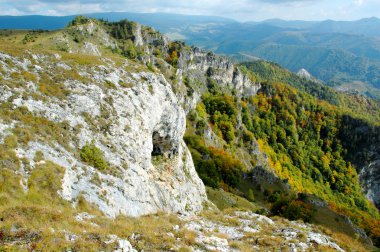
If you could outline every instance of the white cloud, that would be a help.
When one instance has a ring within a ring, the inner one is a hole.
[[[364,2],[364,0],[355,0],[355,4],[359,6],[362,6]]]
[[[371,16],[378,16],[380,12],[380,0],[268,0],[184,0],[180,1],[176,0],[116,0],[112,1],[96,0],[0,0],[0,14],[16,15],[29,14],[58,15],[67,15],[84,13],[99,12],[121,11],[128,12],[163,12],[185,14],[215,15],[229,17],[243,21],[254,20],[260,20],[273,18],[315,20],[326,19],[341,19],[345,20],[354,19]]]

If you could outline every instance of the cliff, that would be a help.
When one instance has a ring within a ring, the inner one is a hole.
[[[65,138],[48,136],[49,140],[40,137],[34,129],[30,130],[31,138],[16,147],[17,158],[26,161],[20,167],[25,187],[28,182],[28,169],[32,169],[36,166],[35,158],[37,153],[45,158],[42,162],[51,161],[66,169],[60,194],[65,199],[75,203],[80,195],[112,218],[120,214],[136,216],[163,211],[185,213],[195,213],[202,210],[202,204],[207,201],[204,185],[195,171],[191,156],[182,139],[186,128],[186,112],[194,108],[202,93],[202,87],[198,90],[194,90],[190,98],[186,95],[188,91],[181,79],[183,71],[191,78],[197,78],[201,83],[212,77],[220,84],[237,91],[241,95],[254,93],[259,88],[239,71],[228,59],[219,57],[196,48],[186,48],[178,61],[178,68],[171,78],[179,79],[176,85],[157,70],[148,69],[144,64],[153,64],[158,61],[166,72],[174,71],[171,65],[154,56],[153,50],[157,49],[158,42],[162,51],[169,50],[169,41],[158,33],[137,24],[132,25],[133,44],[144,54],[139,56],[139,61],[128,60],[120,57],[106,57],[108,48],[115,49],[122,46],[103,26],[93,20],[81,25],[76,25],[57,33],[41,36],[39,47],[48,47],[52,51],[25,51],[22,57],[15,57],[5,53],[0,54],[3,86],[1,90],[1,102],[7,109],[16,111],[21,110],[33,119],[42,118],[49,124],[63,128]],[[107,164],[107,169],[100,170],[81,159],[80,150],[91,143],[101,151]],[[12,134],[15,129],[37,127],[39,125],[30,125],[30,121],[16,121],[3,118],[1,140]],[[206,75],[210,68],[214,69],[213,74]]]

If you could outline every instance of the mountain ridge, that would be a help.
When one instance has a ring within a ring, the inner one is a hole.
[[[335,21],[331,20],[310,22],[277,20],[266,20],[259,22],[239,22],[226,18],[153,13],[96,13],[86,15],[111,21],[116,21],[125,18],[129,18],[153,27],[161,32],[166,34],[173,39],[185,41],[190,44],[225,55],[234,56],[238,55],[237,59],[241,59],[243,54],[276,62],[295,72],[302,68],[307,68],[312,75],[332,86],[337,86],[338,90],[351,88],[353,92],[359,92],[370,97],[380,98],[379,85],[380,54],[379,41],[379,32],[380,23],[378,18],[370,18],[351,21]],[[13,26],[8,26],[16,23],[18,28],[41,29],[49,29],[49,25],[54,25],[54,28],[62,28],[74,16],[62,17],[33,17],[35,18],[44,18],[36,25],[26,17],[11,17],[0,17],[0,28],[17,28]],[[353,70],[348,62],[354,61],[357,70]],[[275,55],[270,51],[274,44],[277,50]],[[359,88],[355,88],[359,82],[364,83]],[[322,59],[319,54],[329,55]],[[330,66],[338,65],[333,71]],[[11,18],[13,20],[7,22],[7,18]],[[17,23],[17,19],[23,19]],[[57,24],[56,19],[61,20]],[[345,64],[339,64],[342,60]],[[371,22],[370,27],[367,22]]]
[[[121,213],[132,215],[155,213],[160,209],[171,212],[195,213],[213,206],[207,201],[198,176],[206,183],[247,198],[250,207],[255,197],[273,201],[257,211],[265,212],[271,205],[271,211],[289,218],[311,220],[313,207],[305,202],[308,197],[297,192],[316,189],[304,187],[308,183],[323,188],[331,194],[320,193],[325,199],[336,200],[336,206],[322,208],[339,221],[352,210],[354,224],[341,223],[352,237],[357,232],[353,230],[356,224],[369,228],[369,234],[376,243],[376,211],[360,192],[355,169],[339,155],[346,155],[340,148],[340,139],[333,134],[342,116],[337,108],[285,84],[261,82],[256,73],[234,64],[227,58],[178,42],[172,42],[149,27],[126,21],[116,23],[90,20],[82,17],[74,20],[67,29],[55,32],[6,31],[1,45],[2,95],[2,127],[5,133],[1,148],[6,154],[6,162],[2,162],[2,179],[8,176],[8,183],[16,182],[11,186],[2,189],[15,202],[26,193],[28,200],[48,198],[56,191],[73,202],[63,203],[58,196],[52,201],[71,213],[72,209],[66,204],[76,203],[79,208],[102,216],[87,204],[96,204],[97,208],[111,216]],[[296,247],[301,249],[327,246],[339,251],[345,243],[340,241],[338,246],[323,234],[314,234],[306,224],[306,233],[301,232],[302,224],[295,223],[290,235],[277,224],[271,227],[259,224],[259,230],[269,230],[269,234],[257,233],[270,243],[253,241],[250,236],[257,231],[238,224],[238,229],[246,229],[242,237],[239,230],[214,223],[213,215],[221,221],[243,223],[240,212],[229,214],[223,213],[225,219],[214,213],[186,223],[169,216],[171,226],[155,230],[163,239],[157,244],[151,231],[123,234],[123,226],[118,226],[118,232],[112,243],[126,244],[125,238],[138,248],[157,246],[165,250],[177,243],[187,247],[223,250],[251,248]],[[315,181],[305,172],[303,181],[297,178],[302,172],[295,152],[284,153],[282,146],[296,147],[291,139],[301,144],[310,135],[318,150],[312,175],[319,181]],[[1,233],[14,239],[20,226],[12,227],[12,209],[1,204],[8,227]],[[53,221],[54,227],[66,236],[65,243],[80,245],[74,235],[86,238],[86,231],[80,234],[70,226],[70,230],[65,232]],[[256,187],[249,183],[251,176],[260,174],[249,171],[268,170],[273,178]],[[103,227],[110,220],[81,214],[93,222],[85,224],[100,232],[93,224]],[[62,179],[47,185],[43,183],[44,172]],[[273,223],[264,217],[248,214],[251,225],[257,224],[260,219]],[[221,237],[204,233],[198,225],[210,231],[220,229]],[[278,182],[283,187],[300,191],[274,191]],[[146,218],[153,224],[161,220],[160,215]],[[27,212],[20,208],[18,218],[22,220]],[[286,237],[296,238],[295,245],[288,244]],[[330,154],[340,161],[329,165]],[[293,109],[296,104],[302,104],[306,111]],[[123,217],[115,218],[115,223],[125,223]],[[186,146],[182,138],[186,126]],[[314,120],[303,120],[308,113]],[[105,235],[101,232],[100,239],[106,243]],[[276,118],[284,118],[282,127]],[[47,229],[43,235],[53,236]],[[350,189],[355,199],[345,191]],[[185,112],[189,118],[185,126]],[[170,238],[169,232],[179,240]],[[248,188],[239,187],[248,183]],[[119,205],[119,200],[128,202]],[[28,225],[21,221],[21,227]],[[12,169],[23,171],[19,174]],[[60,181],[65,182],[60,189]],[[315,141],[317,135],[321,141]],[[60,168],[50,162],[56,162]]]

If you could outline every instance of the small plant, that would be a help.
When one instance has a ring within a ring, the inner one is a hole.
[[[108,80],[106,80],[104,84],[105,87],[109,89],[117,89],[116,85],[112,82]]]
[[[152,72],[156,72],[155,71],[153,64],[150,62],[149,61],[146,65],[148,69]]]
[[[16,148],[18,143],[17,142],[17,136],[16,136],[12,134],[13,135],[9,135],[4,138],[4,142],[5,146],[9,149],[13,149]]]
[[[127,88],[131,88],[135,85],[134,84],[126,82],[123,82],[121,79],[118,84],[122,87]]]
[[[150,86],[148,87],[149,89],[150,94],[151,92],[151,95],[154,95],[154,89],[152,85],[148,85]]]
[[[254,194],[252,189],[249,189],[247,195],[247,199],[251,201],[254,201],[255,197],[254,199]]]
[[[35,162],[39,162],[43,160],[44,160],[44,155],[42,151],[36,151],[34,159]]]
[[[88,143],[80,149],[80,156],[83,161],[92,166],[102,171],[106,170],[110,167],[109,166],[104,157],[104,153],[97,147],[96,148],[95,144],[93,140],[91,144]]]
[[[101,187],[102,182],[101,178],[100,178],[98,173],[94,173],[90,181],[92,183],[100,187]]]

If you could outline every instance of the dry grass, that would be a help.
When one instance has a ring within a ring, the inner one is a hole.
[[[374,248],[371,246],[366,245],[362,243],[357,239],[355,239],[347,235],[347,234],[335,232],[333,232],[329,235],[333,238],[332,239],[336,241],[338,245],[342,247],[344,250],[349,251],[356,251],[361,252],[370,251],[374,251]]]
[[[196,232],[184,229],[183,229],[179,232],[178,232],[177,236],[184,241],[185,244],[189,246],[193,246],[197,244],[196,240],[197,236]]]
[[[122,238],[127,238],[134,233],[139,238],[130,241],[136,248],[151,251],[167,250],[171,249],[176,239],[166,234],[172,232],[174,225],[180,224],[180,220],[176,216],[162,213],[136,218],[120,216],[113,220],[105,217],[97,208],[85,201],[81,196],[75,209],[69,202],[62,200],[56,193],[60,190],[64,169],[50,162],[44,164],[38,165],[31,173],[28,183],[29,192],[24,192],[20,185],[21,177],[8,169],[2,167],[0,174],[0,216],[1,220],[0,225],[1,232],[0,241],[4,246],[13,244],[17,251],[21,248],[18,244],[24,243],[36,250],[62,251],[71,248],[77,251],[91,251],[108,250],[104,242],[109,234],[115,234]],[[75,214],[85,211],[96,216],[91,222],[79,222],[74,219]],[[184,246],[195,239],[193,233],[183,234]],[[79,239],[75,241],[66,241],[65,233],[78,235]],[[110,245],[110,250],[115,245]]]
[[[72,64],[75,63],[80,65],[83,66],[89,65],[92,66],[102,65],[103,64],[100,57],[98,56],[94,56],[86,54],[70,53],[61,53],[62,59],[62,61],[64,61],[68,62]]]
[[[37,140],[50,142],[55,141],[62,145],[66,147],[67,150],[71,150],[67,143],[70,138],[71,134],[68,126],[66,122],[58,123],[47,120],[46,118],[35,116],[25,107],[19,107],[14,109],[12,104],[8,103],[4,103],[0,105],[0,117],[4,122],[8,122],[15,121],[19,122],[13,130],[14,135],[17,136],[18,144],[25,146],[29,142],[33,140]]]

